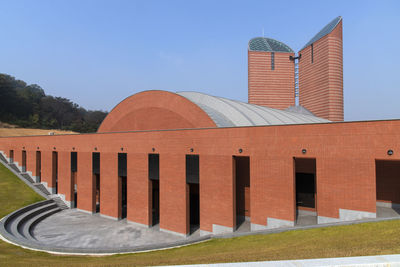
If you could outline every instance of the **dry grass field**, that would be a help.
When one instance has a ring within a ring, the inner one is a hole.
[[[49,135],[49,133],[60,134],[76,134],[76,132],[69,131],[55,130],[36,129],[22,128],[6,128],[0,127],[0,137],[15,136],[24,136],[43,135]]]

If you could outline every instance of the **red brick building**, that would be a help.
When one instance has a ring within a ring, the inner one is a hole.
[[[376,217],[377,205],[391,206],[400,204],[400,120],[356,122],[331,122],[325,119],[292,111],[286,111],[263,106],[266,102],[257,105],[191,92],[174,93],[162,91],[145,91],[129,97],[116,106],[104,120],[97,133],[90,134],[16,137],[0,137],[0,153],[8,161],[12,161],[55,194],[59,194],[66,202],[80,210],[116,219],[126,218],[130,222],[150,227],[159,223],[161,230],[184,235],[190,234],[192,229],[198,226],[202,234],[232,232],[244,219],[251,222],[251,230],[255,230],[296,225],[299,212],[305,211],[315,215],[318,223],[334,222]],[[281,109],[293,104],[289,98],[283,98]],[[300,60],[307,60],[306,46]],[[314,109],[304,102],[305,107],[316,113]]]
[[[306,109],[316,116],[333,121],[343,121],[344,117],[343,106],[343,62],[342,29],[342,17],[337,17],[327,25],[310,40],[298,53],[297,57],[292,49],[284,43],[268,38],[260,37],[251,39],[248,46],[248,103],[285,110],[295,105],[295,95],[297,94],[300,106]],[[296,82],[299,86],[298,92],[295,92]]]

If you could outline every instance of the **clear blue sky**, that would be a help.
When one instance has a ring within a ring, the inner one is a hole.
[[[104,1],[38,0],[32,1],[0,0],[0,20],[1,30],[0,53],[0,73],[6,73],[30,83],[36,83],[43,87],[48,94],[65,97],[88,109],[110,110],[127,96],[144,90],[157,89],[173,91],[198,91],[243,101],[247,101],[247,45],[250,38],[261,36],[263,27],[266,36],[282,41],[297,51],[324,26],[339,14],[343,17],[344,41],[344,70],[345,120],[354,120],[400,118],[400,1],[219,1],[215,0],[181,1]]]

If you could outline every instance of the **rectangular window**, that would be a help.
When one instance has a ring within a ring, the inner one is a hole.
[[[188,183],[199,184],[199,155],[186,155],[186,182]]]
[[[93,152],[92,155],[92,168],[93,174],[100,174],[100,153],[98,152]]]
[[[152,180],[159,180],[159,154],[149,154],[148,159],[148,169],[149,179]]]
[[[271,52],[271,70],[274,70],[275,68],[275,63],[274,65],[275,57],[275,53],[273,52]]]
[[[314,59],[313,52],[313,44],[311,44],[311,63],[313,63],[313,57]]]
[[[127,176],[127,153],[118,153],[118,176],[125,177]]]
[[[71,152],[71,172],[77,172],[77,152]]]

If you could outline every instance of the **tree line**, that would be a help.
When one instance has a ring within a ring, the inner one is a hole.
[[[9,75],[0,73],[0,121],[26,128],[53,129],[58,129],[67,130],[85,133],[90,132],[95,132],[105,117],[108,113],[104,111],[96,110],[88,110],[65,98],[46,95],[44,91],[40,86],[35,84],[27,85],[24,81],[16,79]]]

